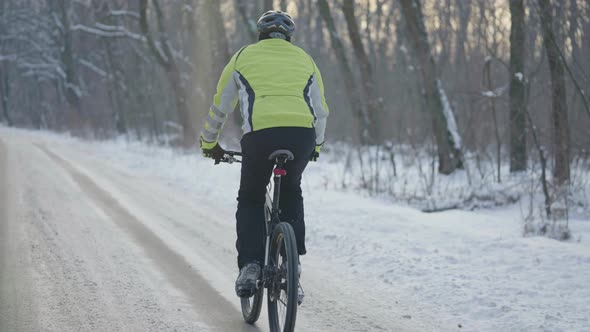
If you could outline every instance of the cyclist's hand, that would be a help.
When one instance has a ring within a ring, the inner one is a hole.
[[[316,162],[317,161],[319,157],[319,153],[315,151],[314,151],[311,156],[310,159],[310,161]]]
[[[316,145],[315,149],[311,156],[310,157],[310,161],[316,162],[318,160],[320,153],[321,147],[322,149],[322,144],[320,145]]]
[[[226,152],[223,148],[221,148],[219,144],[214,144],[216,145],[211,148],[202,148],[202,152],[205,157],[210,158],[211,158],[217,161],[222,160]]]

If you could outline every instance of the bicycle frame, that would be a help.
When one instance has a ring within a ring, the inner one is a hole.
[[[266,225],[265,258],[264,267],[268,266],[269,260],[270,242],[270,238],[275,227],[280,221],[279,214],[280,216],[280,210],[279,205],[280,201],[280,197],[281,177],[287,174],[283,167],[285,160],[275,160],[275,167],[273,171],[273,196],[271,202],[270,210],[271,210],[270,216],[270,220],[266,220]],[[269,193],[267,191],[267,204],[270,197]],[[263,279],[266,280],[265,276]]]

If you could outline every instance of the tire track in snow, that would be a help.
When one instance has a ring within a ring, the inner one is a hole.
[[[35,331],[39,330],[36,314],[37,309],[32,301],[30,272],[31,268],[27,247],[23,243],[20,220],[14,215],[15,203],[13,183],[8,176],[8,148],[0,138],[0,331]]]
[[[106,191],[98,186],[92,179],[78,170],[68,161],[62,158],[41,144],[34,145],[45,153],[54,161],[68,172],[72,178],[88,196],[95,201],[105,213],[120,227],[130,234],[145,251],[147,256],[158,266],[172,284],[186,295],[199,315],[203,317],[210,326],[221,331],[261,331],[257,328],[234,318],[241,316],[230,302],[221,295],[195,270],[189,264],[183,257],[172,250],[157,236]]]

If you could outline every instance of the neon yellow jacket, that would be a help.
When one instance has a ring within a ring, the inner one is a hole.
[[[209,149],[214,147],[225,122],[238,103],[243,120],[243,134],[268,128],[279,127],[296,127],[315,128],[317,147],[321,146],[324,141],[326,122],[329,111],[324,95],[324,88],[321,75],[312,58],[302,49],[282,39],[266,39],[244,47],[234,55],[223,71],[217,86],[217,90],[201,138],[201,148]]]

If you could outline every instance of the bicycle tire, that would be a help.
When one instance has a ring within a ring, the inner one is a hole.
[[[242,314],[244,319],[246,323],[250,324],[254,324],[258,319],[260,315],[261,311],[264,293],[264,288],[260,287],[256,293],[252,297],[248,298],[241,298],[241,304]]]
[[[277,271],[277,275],[270,284],[268,289],[267,296],[269,319],[269,323],[271,332],[290,332],[294,331],[298,304],[297,302],[298,290],[298,255],[294,232],[291,225],[282,221],[275,228],[272,235],[269,256],[269,266]],[[281,309],[285,309],[283,313]]]

